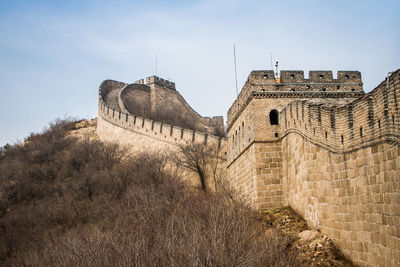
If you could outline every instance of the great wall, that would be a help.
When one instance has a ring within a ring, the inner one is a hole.
[[[175,89],[175,84],[155,76],[129,84],[108,80],[103,82],[99,87],[98,125],[97,131],[101,140],[123,143],[135,152],[165,150],[176,151],[178,145],[196,142],[219,146],[226,157],[226,176],[229,183],[248,204],[260,210],[284,206],[290,206],[299,214],[305,218],[310,226],[328,235],[345,255],[361,266],[400,266],[400,109],[398,99],[400,95],[400,69],[388,75],[382,83],[365,95],[360,73],[353,71],[339,71],[335,80],[331,71],[310,71],[306,80],[303,71],[281,71],[279,77],[272,71],[253,71],[228,112],[226,137],[217,136],[223,126],[222,117],[205,118],[195,113]],[[177,119],[157,121],[155,114],[160,111]],[[172,123],[187,120],[195,123],[189,129]]]
[[[214,143],[222,147],[226,146],[226,138],[209,134],[208,131],[213,132],[223,132],[223,121],[222,117],[209,118],[200,116],[190,107],[179,93],[174,88],[174,84],[154,76],[147,79],[147,86],[142,79],[131,85],[106,79],[100,86],[99,91],[99,98],[98,135],[102,140],[111,141],[117,141],[122,144],[129,146],[134,147],[134,151],[157,151],[161,149],[176,149],[176,146],[182,144],[184,145],[190,142],[201,143]],[[147,109],[167,113],[170,111],[172,116],[178,116],[178,114],[190,114],[190,121],[195,122],[194,129],[188,129],[174,125],[164,123],[133,114],[127,110],[126,103],[133,107],[135,103],[130,103],[132,92],[135,96],[140,95],[137,102],[143,100],[142,106],[150,105]],[[149,95],[147,98],[143,97],[143,92]],[[196,130],[199,127],[202,131]]]

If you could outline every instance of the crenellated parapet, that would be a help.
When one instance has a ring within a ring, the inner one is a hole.
[[[150,119],[130,113],[127,109],[124,100],[124,96],[134,93],[142,92],[147,93],[151,88],[140,81],[133,84],[127,84],[110,80],[106,80],[100,84],[99,91],[98,116],[99,116],[98,131],[99,136],[105,136],[106,140],[122,141],[109,136],[110,129],[110,125],[116,137],[121,138],[121,129],[129,131],[132,141],[142,140],[136,146],[138,151],[149,150],[176,149],[178,145],[186,145],[192,143],[214,144],[220,148],[222,157],[226,157],[226,138],[194,130],[163,123]],[[222,123],[222,117],[209,118],[210,122],[216,125]],[[102,127],[107,128],[104,134],[102,133],[103,129]],[[130,144],[128,140],[121,143]],[[109,123],[107,127],[104,122]]]
[[[359,149],[363,147],[369,146],[374,143],[381,143],[385,141],[394,142],[400,144],[400,112],[397,99],[400,95],[400,69],[392,74],[376,88],[371,92],[352,102],[344,105],[330,105],[313,103],[306,100],[300,100],[291,102],[281,111],[280,122],[282,129],[282,138],[291,132],[295,132],[302,135],[310,141],[321,146],[330,151],[336,153],[343,153]]]
[[[249,76],[239,95],[228,111],[228,130],[253,97],[288,98],[314,99],[318,98],[322,99],[337,98],[357,99],[364,95],[363,88],[363,84],[361,78],[361,73],[357,71],[338,71],[336,80],[333,77],[332,71],[310,71],[308,80],[304,77],[304,71],[288,70],[282,70],[277,78],[272,70],[264,70],[262,71],[252,71]]]
[[[167,89],[176,90],[175,85],[175,83],[169,81],[161,78],[157,76],[152,76],[147,78],[146,79],[146,83],[147,85],[154,84],[161,86]]]
[[[316,90],[320,89],[315,85],[353,85],[355,90],[362,90],[362,84],[361,73],[357,71],[338,71],[336,80],[335,78],[334,80],[332,71],[309,71],[307,80],[304,75],[304,71],[300,70],[281,70],[278,78],[271,69],[265,71],[252,71],[249,76],[247,82],[252,85],[265,86],[260,88],[273,90],[278,89],[292,89],[289,85],[299,85],[298,89],[307,90]],[[312,88],[307,88],[307,85],[315,86]],[[335,89],[346,90],[346,89],[340,87]],[[280,87],[276,87],[269,87],[271,85]],[[299,86],[304,85],[303,88]]]
[[[400,108],[397,101],[400,96],[400,88],[399,84],[400,70],[394,73],[368,94],[361,92],[263,92],[252,92],[242,112],[238,113],[238,117],[229,124],[228,139],[228,163],[233,161],[254,142],[279,142],[290,133],[298,133],[311,142],[335,153],[343,153],[361,148],[376,143],[387,141],[400,143]],[[275,109],[280,122],[275,125],[270,125],[270,112]]]

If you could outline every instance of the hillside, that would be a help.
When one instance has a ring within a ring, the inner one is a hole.
[[[165,167],[170,163],[165,155],[147,153],[132,157],[115,144],[106,144],[99,141],[95,132],[96,121],[56,121],[40,134],[31,134],[23,144],[17,144],[0,149],[0,264],[7,266],[66,266],[194,266],[291,266],[300,265],[351,266],[341,255],[328,238],[308,229],[304,221],[288,208],[262,213],[255,212],[227,194],[204,192],[186,185],[178,174]]]

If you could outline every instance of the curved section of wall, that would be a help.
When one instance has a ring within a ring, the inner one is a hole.
[[[139,152],[148,149],[154,150],[175,149],[179,145],[185,145],[191,143],[205,143],[217,145],[221,148],[221,155],[225,157],[226,151],[226,138],[219,137],[171,125],[165,124],[123,112],[120,108],[111,107],[104,101],[104,97],[108,97],[109,93],[117,90],[123,88],[126,84],[108,80],[102,83],[99,88],[98,125],[97,129],[99,137],[103,140],[117,142],[131,147],[131,150]],[[117,95],[117,104],[118,102],[118,93]]]
[[[107,103],[109,107],[115,110],[120,110],[119,102],[118,97],[120,91],[123,87],[127,86],[127,84],[111,80],[107,80],[102,82],[99,88],[99,99]]]
[[[177,91],[167,89],[154,85],[150,84],[151,90],[150,89],[151,101],[150,99],[151,107],[151,115],[155,118],[163,118],[166,123],[176,124],[179,123],[186,128],[194,129],[198,131],[207,132],[214,135],[215,131],[223,133],[223,120],[222,116],[213,118],[200,116],[197,112],[192,109],[191,107]]]
[[[140,115],[141,113],[144,118],[145,117],[151,113],[150,106],[150,90],[148,86],[140,84],[130,84],[121,89],[119,93],[118,99],[121,109],[124,113]]]

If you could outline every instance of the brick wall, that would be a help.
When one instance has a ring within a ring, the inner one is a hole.
[[[400,266],[400,108],[398,102],[400,95],[400,71],[399,69],[370,93],[344,92],[341,99],[342,92],[336,93],[329,92],[311,93],[258,91],[257,87],[246,85],[231,110],[228,135],[228,176],[230,180],[247,202],[258,209],[289,205],[305,218],[311,227],[318,228],[332,238],[342,251],[356,263],[363,266]],[[279,125],[271,125],[268,116],[271,109],[279,110]],[[339,74],[337,79],[346,79],[346,73]],[[247,101],[243,102],[243,95],[248,95]],[[292,79],[303,79],[301,74]],[[286,79],[290,78],[291,73],[286,73]]]
[[[305,137],[295,133],[290,133],[282,141],[282,149],[287,158],[283,163],[285,205],[289,205],[306,219],[310,226],[318,228],[329,236],[340,249],[356,263],[365,266],[398,266],[400,261],[400,146],[382,143],[362,148],[352,152],[334,153],[308,141]]]

